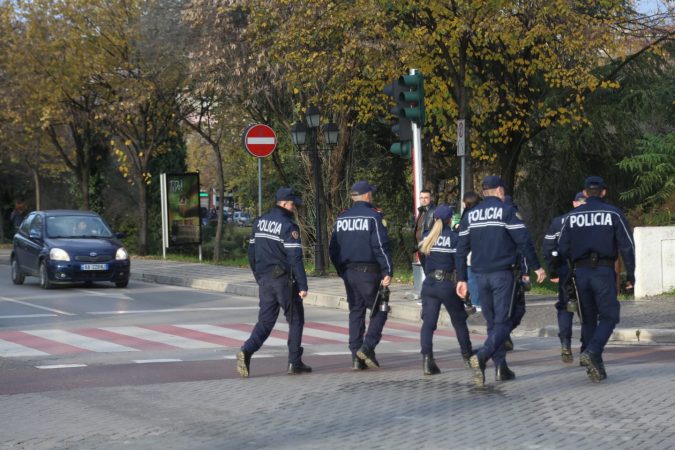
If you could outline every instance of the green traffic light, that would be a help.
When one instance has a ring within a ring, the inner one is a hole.
[[[411,75],[403,75],[398,78],[398,84],[400,88],[398,100],[400,116],[405,118],[410,119],[421,126],[425,120],[424,97],[425,94],[423,85],[424,79],[422,74],[418,72]]]
[[[412,142],[408,141],[398,142],[392,144],[390,148],[390,152],[399,156],[407,159],[411,157],[412,149]]]

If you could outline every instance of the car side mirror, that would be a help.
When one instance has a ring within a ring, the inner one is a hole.
[[[121,239],[127,236],[128,235],[124,232],[115,232],[114,235],[117,239]]]
[[[39,231],[31,230],[29,233],[29,237],[32,239],[41,239],[42,236],[41,235]]]

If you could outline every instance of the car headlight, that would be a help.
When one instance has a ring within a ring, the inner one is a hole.
[[[117,249],[115,257],[116,260],[127,260],[128,258],[128,254],[126,250],[122,247],[121,247]]]
[[[65,250],[58,248],[52,248],[49,254],[49,258],[54,261],[70,261],[70,259],[69,255]]]

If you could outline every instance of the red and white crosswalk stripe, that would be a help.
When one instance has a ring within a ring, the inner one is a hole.
[[[250,335],[253,325],[246,323],[232,324],[181,324],[62,329],[25,330],[21,331],[0,331],[0,357],[38,357],[52,355],[63,355],[93,352],[101,353],[197,349],[238,348]],[[305,324],[302,345],[347,344],[349,332],[348,327],[331,323],[317,322],[309,322]],[[419,342],[419,328],[413,325],[397,324],[389,321],[385,328],[381,342]],[[283,347],[287,346],[288,332],[288,324],[280,320],[264,345]]]

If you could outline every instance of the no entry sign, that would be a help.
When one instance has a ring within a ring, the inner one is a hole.
[[[245,149],[252,155],[259,158],[263,158],[272,154],[276,147],[277,143],[276,134],[272,128],[263,124],[255,124],[246,129],[243,138]]]

